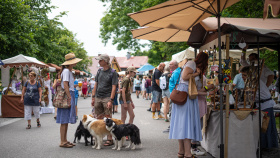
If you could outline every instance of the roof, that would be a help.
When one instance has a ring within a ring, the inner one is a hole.
[[[6,66],[13,67],[18,67],[28,65],[29,67],[33,66],[38,67],[49,67],[49,66],[41,62],[35,58],[33,57],[25,56],[21,54],[18,55],[7,59],[6,59],[2,61],[5,65],[2,66],[4,67],[8,67]]]
[[[96,74],[99,68],[98,60],[94,59],[98,56],[90,56],[91,59],[92,57],[92,65],[88,67],[90,69],[90,73],[93,75],[97,75]],[[110,64],[112,61],[115,57],[116,56],[114,56],[109,56],[110,60]]]
[[[148,56],[135,56],[133,58],[133,56],[128,59],[126,58],[128,57],[116,57],[117,60],[121,68],[126,68],[130,66],[134,66],[136,69],[139,68],[145,64],[148,63]]]

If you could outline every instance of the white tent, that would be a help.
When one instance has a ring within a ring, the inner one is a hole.
[[[194,53],[194,48],[190,47],[185,50],[180,52],[173,55],[172,56],[172,60],[175,60],[179,63],[185,59],[187,58],[190,59],[194,59],[195,55],[194,56],[195,51]]]
[[[181,52],[177,53],[173,55],[172,56],[172,60],[176,60],[179,63],[185,59],[194,59],[195,57],[195,55],[194,48],[190,47],[189,48]],[[234,59],[240,59],[241,57],[241,55],[242,51],[237,49],[231,49],[229,53],[229,56],[233,58]],[[257,50],[252,49],[248,49],[246,55],[248,56],[252,53],[257,53]],[[222,59],[225,59],[226,57],[226,51],[224,48],[222,51]],[[216,55],[216,59],[219,59],[218,52]],[[198,51],[199,53],[199,50]]]
[[[1,61],[6,65],[3,65],[4,68],[5,66],[5,68],[9,66],[10,67],[18,67],[28,65],[29,67],[33,66],[38,67],[49,67],[49,66],[41,62],[35,58],[27,56],[25,56],[21,54],[18,55]]]

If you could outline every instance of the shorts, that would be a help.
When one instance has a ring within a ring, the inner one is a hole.
[[[146,89],[146,93],[149,93],[147,94],[151,93],[151,86],[147,88]]]
[[[160,92],[153,90],[152,92],[153,98],[152,96],[153,103],[160,103],[162,96],[162,92]]]
[[[170,98],[170,93],[169,89],[165,90],[162,90],[162,98],[166,98],[164,97]]]
[[[120,105],[121,104],[124,104],[123,100],[119,100]],[[130,104],[132,102],[130,101],[126,101],[127,104]]]
[[[136,92],[137,91],[141,91],[141,88],[139,87],[135,87]]]
[[[77,106],[78,98],[75,98],[75,106]]]
[[[40,108],[40,106],[32,106],[24,105],[24,119],[27,120],[31,120],[32,115],[32,111],[33,111],[35,118],[38,119],[40,118],[40,112],[39,114]]]
[[[107,103],[112,100],[111,99],[110,97],[102,98],[100,98],[96,97],[95,100],[94,109],[95,107],[95,112],[96,116],[103,115],[107,116],[111,116],[112,112],[112,108],[108,109],[107,107]]]

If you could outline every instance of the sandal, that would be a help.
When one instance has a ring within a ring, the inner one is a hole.
[[[73,146],[74,145],[70,145],[67,141],[65,144],[61,145],[59,145],[59,147],[68,148],[72,148]]]
[[[31,125],[29,123],[28,126],[27,125],[26,129],[31,129]]]
[[[37,127],[41,127],[40,121],[37,122]]]
[[[178,158],[184,158],[184,154],[178,153]]]
[[[73,146],[77,146],[76,145],[68,141],[67,143]]]
[[[104,145],[105,146],[109,146],[114,145],[113,140],[107,140]]]

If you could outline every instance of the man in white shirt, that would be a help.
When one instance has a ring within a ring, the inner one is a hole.
[[[274,73],[268,68],[264,65],[264,66],[262,70],[260,79],[265,83],[268,88],[272,83],[274,79]],[[242,49],[242,53],[240,63],[243,66],[247,66],[251,65],[246,61],[246,51],[248,47],[248,44],[246,47]],[[253,53],[249,55],[249,62],[251,62],[259,59],[258,55],[255,53]]]

